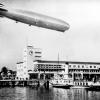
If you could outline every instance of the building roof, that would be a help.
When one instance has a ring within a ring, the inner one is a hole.
[[[18,62],[15,64],[20,64],[24,62]]]
[[[100,64],[100,62],[87,62],[75,61],[58,61],[46,60],[37,60],[37,62],[44,63],[63,63],[70,64],[68,63],[75,64]]]
[[[68,63],[75,64],[100,64],[100,62],[87,62],[75,61],[68,61]]]
[[[66,61],[56,61],[44,60],[37,60],[37,62],[44,63],[66,63]]]

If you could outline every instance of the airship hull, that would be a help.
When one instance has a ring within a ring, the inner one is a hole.
[[[13,11],[9,11],[5,9],[0,9],[0,15],[16,21],[19,22],[26,23],[24,24],[29,24],[31,26],[32,25],[45,28],[54,30],[64,32],[69,29],[69,24],[61,20],[58,20],[58,19],[43,15],[35,13],[30,14],[30,12],[26,11],[26,13],[23,9],[22,11],[20,10]]]

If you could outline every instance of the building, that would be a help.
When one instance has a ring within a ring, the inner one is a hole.
[[[74,81],[79,80],[84,80],[91,81],[95,79],[95,81],[100,79],[100,63],[98,62],[68,62],[69,72],[70,76],[72,77]]]
[[[61,62],[61,60],[58,64],[58,61],[51,61],[41,60],[37,60],[34,64],[34,72],[35,70],[34,74],[32,70],[28,70],[30,71],[28,72],[30,76],[30,80],[31,78],[32,80],[33,76],[37,76],[33,78],[45,79],[49,79],[53,78],[56,74],[61,74],[59,75],[63,74],[62,75],[65,73],[68,74],[68,68],[67,64],[64,63],[66,62]]]
[[[19,80],[27,80],[29,76],[27,72],[27,70],[25,66],[24,68],[24,63],[22,62],[18,62],[17,65],[17,70],[16,79]]]
[[[28,46],[24,49],[23,58],[23,62],[18,62],[17,65],[17,73],[16,78],[22,80],[31,79],[35,79],[33,78],[38,79],[36,78],[43,79],[49,79],[53,77],[54,77],[55,74],[60,73],[60,74],[65,72],[69,73],[68,72],[67,70],[66,72],[66,67],[68,71],[68,67],[65,63],[66,62],[60,61],[45,61],[41,59],[42,57],[42,50],[39,48],[35,48],[32,46]]]
[[[35,48],[32,46],[28,46],[24,49],[23,58],[23,63],[25,68],[26,66],[27,70],[31,70],[29,69],[34,70],[34,62],[37,60],[41,60],[42,54],[42,52],[40,48]]]
[[[42,50],[39,48],[35,48],[32,46],[28,46],[24,49],[23,62],[18,62],[17,65],[17,79],[21,79],[25,80],[30,79],[51,79],[56,76],[55,75],[59,74],[60,76],[64,76],[62,75],[66,74],[68,78],[73,79],[74,82],[79,81],[95,81],[100,80],[100,63],[98,62],[81,62],[65,61],[50,61],[42,60]]]
[[[41,57],[41,55],[42,53],[40,48],[35,48],[32,46],[28,46],[24,49],[23,56],[23,62],[19,62],[16,64],[17,68],[17,73],[16,78],[22,80],[24,80],[29,79],[29,75],[28,73],[31,69],[34,73],[34,64],[36,60],[41,60],[42,55]]]

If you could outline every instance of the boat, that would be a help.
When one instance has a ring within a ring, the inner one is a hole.
[[[63,81],[65,80],[53,80],[52,85],[53,87],[60,88],[65,88],[69,89],[70,87],[71,86],[67,84]]]
[[[68,70],[68,66],[65,65],[61,68],[66,69],[62,72],[61,73],[58,69],[57,73],[55,73],[53,79],[51,79],[50,83],[51,83],[53,87],[60,88],[64,88],[69,89],[73,84],[73,79],[71,78],[69,78]],[[58,55],[58,65],[59,67],[59,53]],[[58,67],[56,68],[60,69]]]
[[[64,88],[69,89],[72,85],[72,80],[65,76],[67,75],[64,74],[57,74],[59,75],[55,75],[57,76],[49,82],[51,83],[53,87],[60,88]],[[61,77],[62,76],[64,77]]]
[[[85,89],[89,87],[87,86],[75,86],[75,85],[70,88],[72,89]]]
[[[73,82],[73,86],[70,88],[75,89],[83,89],[88,88],[88,82],[84,80],[78,80]]]
[[[91,82],[91,84],[89,84],[89,88],[88,86],[87,90],[92,91],[100,91],[100,81],[96,81],[98,82]]]
[[[30,80],[28,84],[30,88],[31,87],[34,88],[39,87],[40,84],[39,81],[35,80],[31,80],[31,82]]]

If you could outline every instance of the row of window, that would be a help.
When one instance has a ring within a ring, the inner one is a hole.
[[[46,64],[39,64],[36,66],[63,66],[61,65],[58,64],[58,65]]]
[[[43,67],[39,66],[38,68],[44,69],[48,68],[49,69],[61,69],[61,67],[47,67],[41,66]]]
[[[56,69],[38,69],[38,71],[65,71],[65,69],[58,69],[60,70]]]
[[[71,69],[73,70],[69,70],[69,72],[100,72],[100,70],[79,70]]]
[[[88,66],[83,65],[69,65],[69,68],[73,67],[71,68],[77,68],[75,67],[80,68],[86,68]],[[95,66],[89,66],[91,68],[98,68]]]

